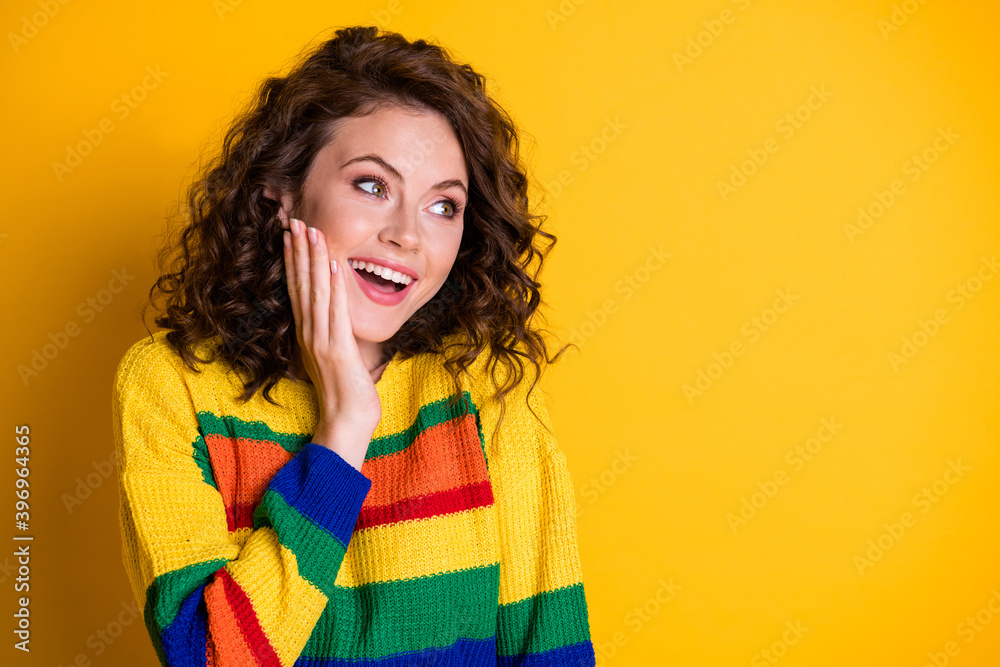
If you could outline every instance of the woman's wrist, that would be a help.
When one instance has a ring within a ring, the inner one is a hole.
[[[321,418],[314,433],[312,442],[335,452],[360,472],[371,438],[371,433],[365,433],[363,429],[354,428],[342,423],[331,423]]]

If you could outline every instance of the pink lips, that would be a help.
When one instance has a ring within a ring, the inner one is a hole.
[[[418,280],[413,280],[400,291],[389,293],[384,293],[377,290],[361,276],[357,270],[351,269],[361,289],[371,300],[380,305],[389,306],[398,305],[406,296],[409,290]]]

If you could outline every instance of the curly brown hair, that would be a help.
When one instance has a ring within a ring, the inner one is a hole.
[[[470,179],[463,237],[452,271],[441,289],[381,347],[390,358],[401,352],[403,359],[425,352],[440,353],[457,389],[451,403],[463,396],[461,374],[489,347],[487,363],[504,417],[503,398],[524,379],[524,358],[536,367],[528,395],[540,378],[543,363],[554,363],[570,345],[565,345],[550,359],[541,328],[534,327],[536,312],[543,303],[536,278],[557,237],[540,228],[546,217],[528,210],[528,179],[519,157],[517,128],[507,112],[486,93],[486,79],[467,64],[457,64],[443,47],[367,25],[336,29],[335,36],[307,53],[288,75],[264,78],[248,107],[237,116],[224,137],[220,154],[203,167],[187,190],[186,221],[175,240],[163,246],[157,258],[162,272],[151,289],[142,316],[160,292],[167,300],[154,324],[170,330],[165,337],[190,369],[197,371],[194,362],[210,363],[219,357],[243,377],[244,389],[238,400],[247,401],[262,387],[264,398],[276,405],[269,393],[281,378],[289,378],[296,339],[284,268],[279,203],[263,193],[291,193],[297,206],[314,157],[327,143],[339,118],[368,115],[383,105],[440,112],[451,123],[463,150]],[[207,360],[196,356],[197,345],[209,339],[217,343]],[[494,372],[499,361],[507,370],[503,384],[498,385]]]

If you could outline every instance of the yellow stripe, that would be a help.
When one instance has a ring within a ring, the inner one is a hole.
[[[357,587],[368,583],[401,580],[487,565],[496,563],[498,554],[494,507],[489,506],[441,516],[373,527],[353,534],[335,584],[344,587]]]
[[[501,505],[501,529],[506,538],[501,544],[501,557],[502,561],[499,602],[503,604],[519,601],[539,593],[558,589],[583,581],[576,541],[576,521],[574,493],[566,467],[564,455],[558,450],[552,450],[548,461],[540,471],[526,474],[522,481],[518,481],[516,468],[497,467],[503,480],[497,484],[506,492],[506,499]],[[547,492],[547,498],[540,497],[539,488],[528,480],[540,479],[542,493]]]
[[[501,564],[500,603],[505,604],[522,600],[539,593],[558,589],[583,581],[577,542],[575,494],[564,454],[551,431],[552,423],[539,382],[530,393],[530,410],[526,397],[536,372],[533,365],[526,363],[523,380],[505,397],[506,412],[495,442],[491,438],[500,417],[500,405],[492,400],[493,387],[488,377],[484,353],[477,358],[471,369],[478,381],[471,389],[472,398],[480,408],[480,418],[500,529],[503,538],[499,542]],[[498,383],[502,384],[506,378],[503,367],[498,370]]]
[[[198,436],[198,425],[186,389],[169,376],[177,370],[165,340],[147,347],[143,340],[131,348],[125,358],[116,389],[116,409],[120,409],[121,431],[115,430],[119,459],[120,487],[128,499],[124,506],[137,521],[134,538],[138,545],[145,545],[137,553],[144,588],[156,577],[194,563],[221,558],[231,559],[238,556],[239,548],[229,540],[223,502],[217,490],[204,482],[201,470],[194,461],[192,444]],[[162,378],[163,384],[157,387],[131,379],[136,371],[144,378],[151,375]],[[131,529],[127,524],[124,531],[127,536]],[[157,339],[163,339],[163,332],[158,332]],[[145,589],[138,599],[145,599]]]
[[[302,615],[304,609],[313,617],[318,620],[328,600],[321,591],[299,575],[295,554],[280,544],[276,532],[270,528],[261,528],[248,539],[238,559],[227,564],[226,568],[252,601],[259,623],[284,666],[293,664],[313,631],[314,625],[304,623],[297,625],[288,623],[287,619]],[[279,584],[284,587],[283,596],[277,596]]]
[[[252,527],[245,527],[241,528],[238,528],[230,534],[230,539],[241,548],[242,548],[254,531]]]
[[[212,410],[219,417],[231,416],[249,422],[263,422],[274,432],[307,435],[313,433],[318,422],[319,413],[316,395],[311,386],[301,381],[281,380],[271,391],[271,397],[284,406],[277,406],[264,399],[262,389],[244,404],[235,399],[243,390],[243,384],[237,373],[228,369],[223,363],[199,365],[203,372],[198,374],[188,373],[185,378],[193,395],[211,397],[211,404],[218,407]],[[207,356],[209,343],[204,340],[196,352],[201,356]]]
[[[124,473],[123,486],[130,491],[133,513],[146,518],[145,526],[140,527],[137,535],[139,542],[148,545],[140,552],[151,551],[151,570],[143,580],[146,586],[156,577],[192,564],[221,558],[232,559],[239,556],[239,546],[229,541],[223,503],[216,490],[200,481],[200,471],[195,471],[198,483],[192,484],[190,475],[173,475],[143,476],[139,482],[133,483],[128,472]],[[178,504],[178,492],[184,492],[184,499]]]
[[[314,388],[304,381],[282,379],[272,390],[272,397],[285,407],[273,405],[259,392],[248,402],[240,403],[234,399],[243,389],[236,372],[227,373],[220,364],[201,365],[203,372],[197,375],[189,374],[186,378],[194,393],[212,397],[220,416],[232,416],[245,421],[260,421],[266,423],[274,432],[310,435],[315,431],[319,416],[317,397]],[[385,412],[372,438],[378,438],[399,433],[411,427],[422,406],[451,396],[455,391],[453,382],[435,355],[426,354],[397,362],[376,386],[383,405],[393,405],[393,410]],[[198,354],[208,354],[204,342]],[[405,400],[405,394],[413,392],[409,400]]]

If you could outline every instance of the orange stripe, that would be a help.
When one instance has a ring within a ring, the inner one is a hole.
[[[223,580],[218,576],[214,576],[212,581],[205,587],[205,598],[209,622],[209,644],[214,646],[214,661],[208,664],[217,663],[221,665],[255,665],[254,657],[244,639],[234,612],[227,599]]]
[[[267,667],[282,667],[280,660],[275,650],[261,626],[251,601],[242,588],[232,577],[227,570],[223,568],[219,572],[217,576],[223,580],[225,594],[230,606],[234,611],[242,635],[254,657],[255,663]]]
[[[385,506],[414,497],[428,495],[488,480],[488,475],[482,452],[474,415],[468,415],[459,422],[457,428],[453,429],[457,418],[432,427],[420,433],[409,446],[398,452],[364,462],[360,471],[373,481],[371,488],[363,504],[363,508]]]
[[[227,507],[240,503],[256,506],[259,502],[271,479],[294,455],[289,452],[273,441],[231,437],[215,434],[204,436],[211,459],[212,468],[220,492]]]
[[[362,512],[384,512],[385,508],[402,503],[413,503],[414,498],[440,495],[487,481],[488,477],[474,416],[469,415],[433,426],[420,433],[408,447],[393,454],[364,462],[361,472],[372,480],[372,487],[363,504]],[[208,434],[205,438],[218,488],[226,508],[229,531],[252,526],[253,513],[274,474],[294,456],[274,441],[230,437],[218,434]],[[482,506],[477,500],[469,507]],[[399,515],[395,520],[404,520],[407,516]],[[373,526],[387,521],[379,520]]]
[[[207,633],[206,650],[206,667],[214,667],[215,663],[214,654],[215,656],[215,648],[211,632]]]

